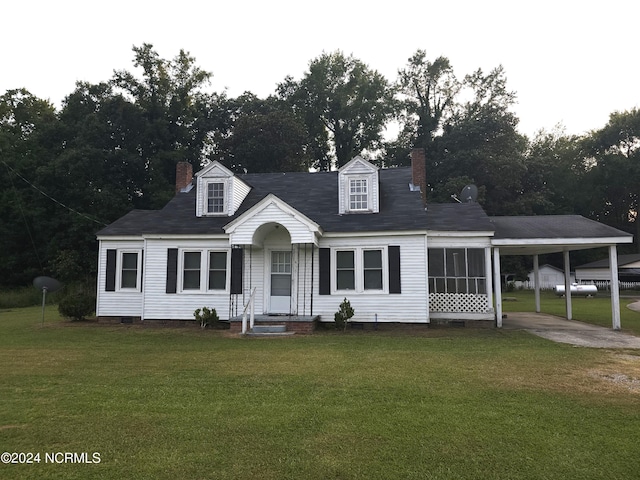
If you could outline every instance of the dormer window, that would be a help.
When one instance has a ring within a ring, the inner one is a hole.
[[[251,188],[231,171],[216,161],[212,161],[207,167],[196,173],[196,217],[211,216],[230,216],[234,215],[248,194]]]
[[[369,209],[368,192],[368,183],[366,178],[361,178],[357,179],[349,179],[349,211],[365,211]]]
[[[357,156],[338,170],[338,214],[358,214],[379,213],[379,185],[378,168],[362,158]]]
[[[207,213],[212,214],[220,213],[224,213],[225,210],[224,205],[225,205],[224,198],[224,190],[225,184],[222,182],[217,182],[213,183],[207,183]]]

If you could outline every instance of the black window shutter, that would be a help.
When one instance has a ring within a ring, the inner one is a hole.
[[[106,252],[106,282],[105,291],[115,291],[116,283],[116,265],[117,251],[114,249],[108,249]]]
[[[389,294],[401,294],[401,283],[400,260],[400,246],[388,246],[389,288]]]
[[[237,248],[231,249],[231,277],[230,284],[231,294],[241,294],[243,287],[243,249]]]
[[[330,295],[331,291],[331,273],[330,250],[329,248],[319,248],[319,295]]]
[[[141,283],[140,288],[141,292],[143,290],[144,276],[144,250],[142,250],[140,256],[141,254],[141,259],[140,263],[141,267],[140,280]]]
[[[166,294],[175,294],[177,291],[177,278],[178,256],[178,249],[174,248],[170,248],[167,252],[167,265],[166,288]]]

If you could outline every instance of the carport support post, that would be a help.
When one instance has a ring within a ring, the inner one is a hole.
[[[569,249],[564,249],[563,253],[564,259],[565,290],[566,312],[566,317],[568,320],[572,320],[572,313],[571,290],[570,263]]]
[[[541,313],[540,294],[539,268],[539,255],[535,254],[533,259],[534,275],[534,286],[535,306],[535,310],[537,313]]]
[[[618,269],[617,250],[616,245],[609,245],[609,258],[611,281],[611,293],[612,321],[612,328],[615,330],[620,330],[621,328],[620,308],[619,289]]]
[[[502,328],[502,305],[501,286],[501,282],[500,259],[499,248],[494,247],[493,252],[494,276],[495,303],[496,323],[496,328]]]

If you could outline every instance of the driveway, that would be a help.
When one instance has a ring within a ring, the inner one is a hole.
[[[503,320],[503,328],[524,330],[544,338],[557,342],[596,348],[613,348],[640,349],[640,338],[632,335],[606,328],[547,314],[530,313],[522,312],[518,313],[510,312]],[[633,306],[639,310],[640,312],[640,301]]]

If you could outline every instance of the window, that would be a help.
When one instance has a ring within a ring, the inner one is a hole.
[[[201,283],[200,275],[201,271],[201,252],[184,252],[183,257],[183,282],[182,286],[183,290],[199,290]]]
[[[209,254],[209,271],[208,290],[226,290],[227,266],[227,252],[210,251]]]
[[[349,179],[349,210],[353,211],[364,210],[368,210],[368,188],[367,179]]]
[[[354,251],[336,251],[336,286],[337,290],[355,290],[355,264]]]
[[[216,182],[207,184],[207,213],[224,213],[224,182]]]
[[[121,268],[120,289],[138,289],[138,252],[123,252],[121,256]]]
[[[486,294],[486,278],[484,249],[474,248],[436,248],[428,250],[429,289],[431,293],[457,293]]]
[[[335,255],[335,290],[352,290],[357,292],[372,291],[383,291],[388,288],[385,279],[387,278],[386,249],[378,248],[356,248],[348,250],[336,250]]]
[[[364,282],[364,290],[381,290],[383,287],[382,254],[382,250],[364,250],[363,254]]]

